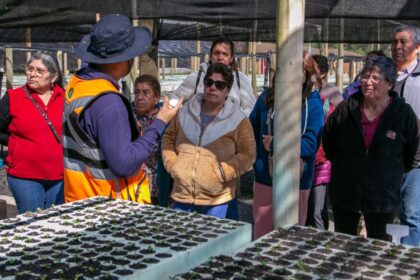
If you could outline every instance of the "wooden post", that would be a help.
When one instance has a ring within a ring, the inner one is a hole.
[[[174,58],[174,67],[176,71],[177,68],[177,58]]]
[[[130,93],[134,92],[134,83],[135,79],[139,76],[139,57],[134,57],[133,65],[132,66],[130,71],[126,77],[125,78],[126,83],[127,87],[127,92],[125,92],[126,96],[130,101],[132,97]],[[139,20],[135,19],[133,19],[132,22],[132,24],[134,27],[139,26]]]
[[[349,83],[352,83],[354,80],[356,76],[356,63],[355,61],[351,61],[350,64],[350,68]]]
[[[166,78],[166,66],[165,59],[163,56],[161,59],[161,63],[162,67],[161,65],[162,80],[165,80]]]
[[[67,76],[69,74],[68,69],[67,56],[67,52],[64,52],[63,55],[63,76]]]
[[[256,41],[252,42],[252,50],[251,71],[252,75],[251,76],[252,87],[255,95],[257,94],[257,90],[256,73],[257,64],[256,59]]]
[[[157,62],[157,46],[153,46],[149,52],[144,54],[140,56],[139,61],[139,75],[148,74],[153,76],[159,79],[159,76]],[[140,20],[140,25],[149,29],[153,35],[152,35],[155,40],[157,36],[157,32],[156,28],[157,26],[154,19]]]
[[[63,52],[60,50],[58,50],[56,55],[58,64],[59,64],[59,67],[62,73],[64,73],[63,64]]]
[[[157,66],[158,68],[159,79],[160,81],[161,69],[161,59],[158,54]]]
[[[276,20],[276,51],[277,55],[275,89],[275,95],[274,138],[274,165],[273,188],[273,226],[277,227],[296,224],[298,220],[299,190],[300,149],[302,88],[302,67],[304,19],[304,0],[276,0],[276,7],[277,11]]]
[[[131,102],[132,94],[130,93],[134,92],[134,82],[137,77],[138,77],[139,73],[138,74],[139,66],[139,59],[138,57],[134,57],[134,59],[132,63],[132,66],[129,73],[124,77],[122,87],[122,92]],[[139,23],[137,11],[137,1],[133,0],[131,0],[131,15],[132,23],[133,27],[139,26]],[[98,12],[96,15],[96,21],[98,22],[100,19],[100,15]]]
[[[381,32],[380,27],[381,29],[381,23],[380,19],[377,19],[377,43],[378,41],[377,46],[377,50],[381,50]]]
[[[209,56],[210,58],[209,54],[205,54],[204,57],[204,62],[208,62],[209,60]]]
[[[272,55],[271,54],[271,50],[267,53],[267,57],[265,65],[265,72],[263,73],[264,77],[264,87],[271,87],[271,81],[272,77],[270,69],[271,69],[271,59]]]
[[[31,46],[31,28],[26,28],[25,31],[25,47],[30,48]],[[25,62],[29,61],[29,60],[31,56],[31,52],[29,51],[27,52],[26,53],[26,60]]]
[[[343,41],[344,35],[344,20],[342,17],[340,20],[340,42],[338,48],[338,57],[336,75],[336,85],[339,89],[341,92],[343,89],[343,63],[344,59],[342,58],[344,54],[344,45]]]
[[[198,66],[197,68],[198,62],[197,64],[198,58],[198,56],[194,56],[193,59],[194,57],[193,61],[194,65],[194,72],[197,71],[198,71]]]
[[[196,71],[198,71],[200,63],[200,59],[201,59],[200,55],[201,51],[201,43],[199,39],[200,33],[199,26],[197,26],[198,32],[198,37],[196,41],[196,53],[197,51],[196,62],[195,60],[196,64]]]
[[[5,65],[6,81],[6,89],[12,89],[13,87],[13,49],[9,47],[6,47],[5,50],[6,61]]]
[[[246,73],[246,63],[247,61],[246,56],[245,58],[244,56],[240,58],[240,69],[245,75]]]
[[[276,69],[277,67],[277,56],[275,52],[271,54],[271,67],[272,69]],[[273,82],[274,84],[274,81]]]
[[[175,72],[175,58],[171,58],[171,69],[170,73],[171,77],[173,77]]]
[[[323,21],[322,32],[323,42],[321,46],[322,46],[322,49],[321,54],[326,57],[328,57],[329,49],[328,51],[328,46],[329,28],[329,19],[327,18],[326,17]]]
[[[196,65],[195,60],[195,56],[191,56],[190,60],[190,64],[191,72],[192,73],[196,71],[195,67]]]
[[[363,61],[359,61],[358,64],[358,69],[357,74],[360,73],[360,72],[362,69],[364,65],[364,62]]]

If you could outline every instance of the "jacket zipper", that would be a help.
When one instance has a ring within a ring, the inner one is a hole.
[[[201,147],[201,143],[202,137],[204,133],[204,131],[206,127],[204,129],[201,127],[201,123],[199,117],[196,117],[196,121],[197,121],[200,127],[200,131],[199,140],[198,146]],[[196,184],[194,184],[193,193],[192,192],[193,200],[193,204],[195,204],[196,196]],[[195,171],[196,165],[194,165],[194,168],[192,172],[192,176],[190,177],[194,178],[195,174]],[[197,157],[199,156],[197,152],[196,153],[196,162],[198,159]],[[198,149],[197,147],[196,149]]]
[[[211,122],[207,124],[203,129],[201,125],[200,119],[196,117],[197,122],[199,123],[200,129],[200,133],[199,138],[198,147],[202,147],[202,137],[206,129]],[[194,184],[193,198],[195,202],[196,194],[196,185]],[[192,179],[195,175],[195,170],[196,166],[194,166],[192,177]],[[198,161],[199,153],[196,153],[196,161]]]
[[[201,128],[201,129],[199,137],[199,141],[198,146],[201,147],[202,145],[201,146],[202,141],[202,137],[206,128],[207,128],[207,126],[205,127],[203,128],[205,129]]]

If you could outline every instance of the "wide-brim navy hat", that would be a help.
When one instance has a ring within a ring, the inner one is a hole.
[[[107,64],[120,62],[129,60],[144,53],[151,46],[152,38],[150,31],[146,28],[138,27],[133,27],[128,17],[122,15],[114,14],[104,17],[92,27],[90,34],[85,35],[75,49],[76,56],[89,63],[100,64]]]

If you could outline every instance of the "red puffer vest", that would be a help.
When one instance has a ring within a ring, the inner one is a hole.
[[[8,174],[16,177],[28,179],[57,180],[63,179],[63,151],[61,143],[58,142],[47,123],[38,110],[26,94],[23,87],[8,91],[10,103],[9,108],[10,116],[8,146],[8,154],[6,158],[6,169]],[[38,104],[40,108],[46,112],[49,119],[60,137],[62,134],[62,119],[64,104],[64,90],[57,85],[53,88],[53,92],[48,104],[46,106],[35,92],[26,85],[25,86]]]

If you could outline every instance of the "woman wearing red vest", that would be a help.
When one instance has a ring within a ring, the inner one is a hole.
[[[62,87],[62,75],[56,62],[51,56],[37,51],[29,60],[26,65],[27,83],[22,87],[16,89],[8,90],[4,97],[0,100],[0,143],[8,146],[8,154],[6,158],[6,168],[9,187],[16,201],[17,209],[19,214],[29,211],[34,211],[39,208],[44,209],[54,204],[60,204],[64,202],[63,187],[63,155],[61,143],[62,127],[62,118],[64,102],[64,91]]]

